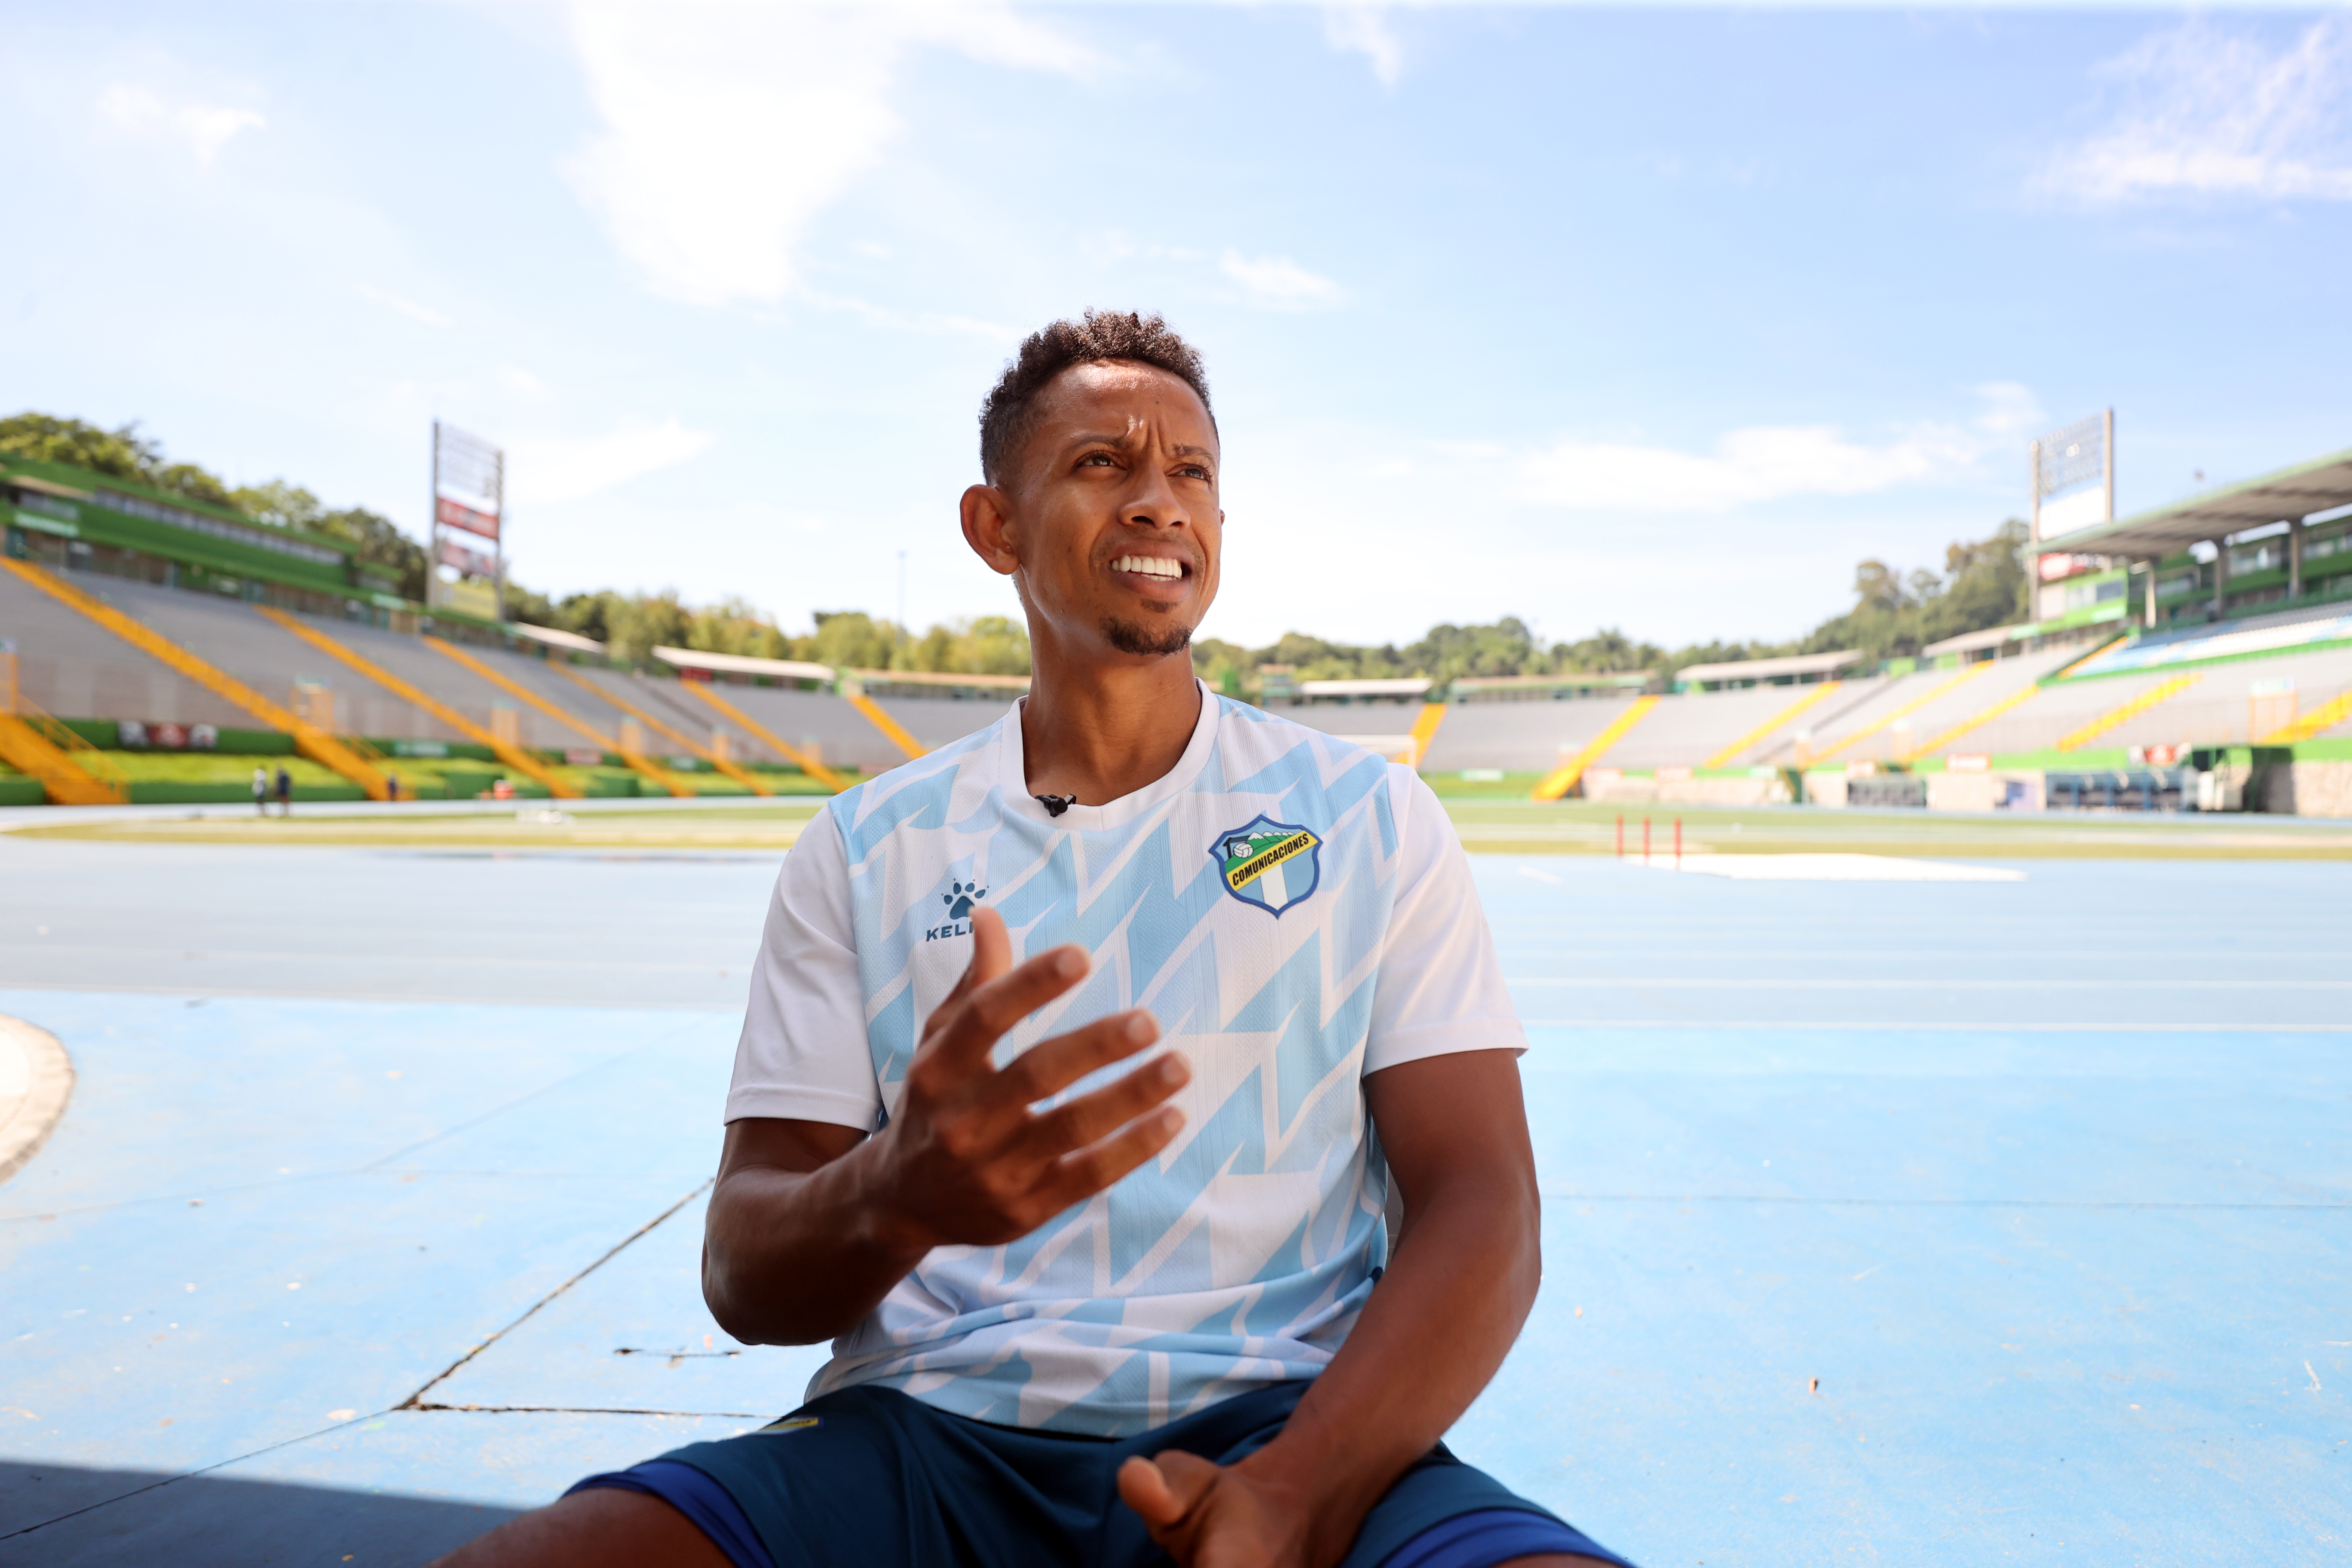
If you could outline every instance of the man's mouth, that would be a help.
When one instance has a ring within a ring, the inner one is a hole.
[[[1110,564],[1112,570],[1159,579],[1174,580],[1189,575],[1189,568],[1182,561],[1167,557],[1129,554],[1115,558]]]

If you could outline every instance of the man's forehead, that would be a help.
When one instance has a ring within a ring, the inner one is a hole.
[[[1055,377],[1040,400],[1040,431],[1057,443],[1083,439],[1128,440],[1155,421],[1196,427],[1193,432],[1206,438],[1206,445],[1173,448],[1187,455],[1214,451],[1215,428],[1201,398],[1182,378],[1158,367],[1124,362],[1098,362],[1071,367]]]

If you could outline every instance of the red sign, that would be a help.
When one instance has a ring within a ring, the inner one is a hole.
[[[2047,553],[2039,556],[2039,575],[2044,582],[2103,569],[2103,558],[2085,554]]]
[[[442,525],[466,531],[494,541],[499,538],[499,517],[496,514],[480,510],[446,497],[437,498],[437,517]]]
[[[494,576],[497,573],[497,563],[494,556],[474,549],[457,540],[444,538],[439,546],[439,563],[453,567],[465,574],[480,576]]]

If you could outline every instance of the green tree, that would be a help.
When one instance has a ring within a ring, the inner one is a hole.
[[[799,657],[838,668],[889,669],[899,647],[907,640],[901,628],[887,621],[878,621],[863,612],[814,612],[815,631],[811,637],[797,640]]]
[[[216,476],[194,464],[167,462],[161,444],[141,435],[136,420],[110,432],[83,421],[28,411],[0,420],[0,452],[37,461],[68,464],[144,484],[153,489],[223,506],[234,506],[229,490]]]

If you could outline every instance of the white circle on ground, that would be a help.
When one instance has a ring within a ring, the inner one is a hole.
[[[0,1181],[5,1181],[34,1156],[58,1121],[71,1095],[75,1076],[68,1053],[55,1037],[20,1019],[0,1014]]]

